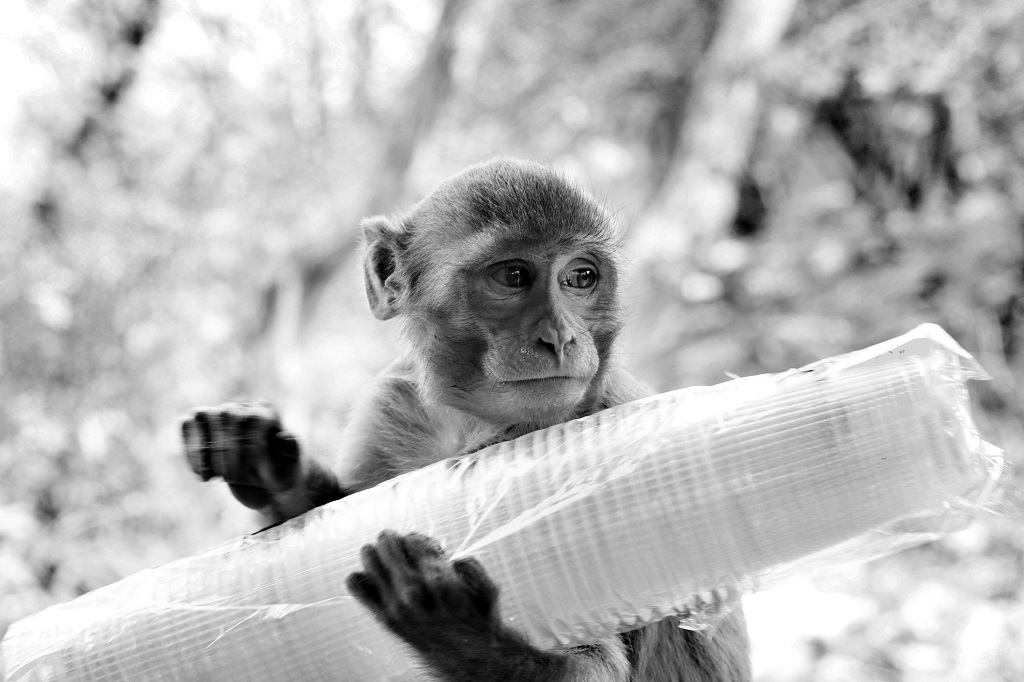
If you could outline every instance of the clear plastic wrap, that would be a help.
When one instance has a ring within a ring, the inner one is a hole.
[[[404,680],[419,678],[414,659],[345,591],[344,578],[359,567],[359,548],[384,528],[425,533],[438,538],[454,556],[476,556],[502,588],[501,616],[542,648],[578,644],[675,615],[694,628],[721,610],[730,597],[820,566],[862,560],[927,540],[970,521],[1001,472],[1001,452],[981,440],[971,419],[965,381],[986,376],[974,360],[937,325],[923,325],[901,338],[800,369],[672,392],[612,409],[407,474],[273,528],[134,576],[13,624],[0,648],[9,680],[115,681],[178,680]]]

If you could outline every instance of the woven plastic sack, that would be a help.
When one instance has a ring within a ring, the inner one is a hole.
[[[542,648],[578,644],[675,615],[693,627],[720,612],[724,596],[754,590],[809,569],[866,559],[931,539],[970,520],[999,474],[1002,453],[980,439],[970,416],[965,380],[986,377],[973,359],[936,325],[925,325],[898,339],[797,370],[667,393],[524,436],[457,460],[443,461],[313,511],[284,524],[128,578],[13,624],[0,647],[9,680],[78,682],[384,680],[419,679],[419,671],[409,653],[345,592],[345,576],[359,569],[359,548],[385,527],[435,536],[455,556],[477,556],[501,588],[500,615]]]

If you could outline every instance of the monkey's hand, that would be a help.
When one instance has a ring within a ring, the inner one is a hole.
[[[478,561],[472,558],[450,560],[436,541],[421,534],[402,535],[386,529],[379,534],[376,543],[363,546],[361,555],[364,571],[351,574],[346,581],[348,591],[394,634],[409,644],[439,679],[455,682],[519,680],[550,681],[582,678],[591,679],[620,679],[616,676],[595,675],[589,678],[584,673],[593,669],[610,670],[608,663],[538,649],[500,620],[497,607],[499,590]]]
[[[292,434],[282,429],[276,410],[269,403],[233,402],[210,408],[203,407],[192,410],[183,420],[182,429],[185,453],[192,470],[204,480],[221,477],[227,482],[233,495],[244,505],[252,509],[264,511],[273,506],[277,496],[286,495],[301,484],[302,469],[298,442]]]
[[[377,543],[364,546],[360,552],[365,572],[351,574],[347,580],[348,590],[387,627],[417,649],[437,646],[437,635],[452,637],[455,630],[484,631],[498,626],[496,608],[498,589],[475,559],[450,560],[434,539],[415,533],[403,536],[386,529],[378,535]]]

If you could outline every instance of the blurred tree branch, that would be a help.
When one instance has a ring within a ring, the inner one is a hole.
[[[651,158],[651,169],[646,203],[653,202],[662,194],[682,151],[681,141],[685,129],[696,77],[710,50],[722,19],[723,7],[718,2],[703,1],[694,3],[686,15],[674,53],[676,60],[672,73],[660,79],[653,74],[643,80],[656,99],[656,109],[647,132],[647,145]]]
[[[90,164],[89,149],[108,129],[116,127],[109,123],[136,79],[140,62],[146,42],[157,26],[161,9],[161,0],[138,0],[119,4],[87,2],[77,8],[79,20],[102,46],[99,69],[85,101],[81,103],[81,114],[76,123],[70,126],[71,131],[51,153],[49,174],[33,203],[32,212],[36,221],[50,236],[56,236],[61,231],[61,194],[56,167],[67,160],[84,167]]]
[[[329,115],[325,100],[324,54],[323,37],[317,17],[315,3],[311,0],[300,0],[306,25],[306,65],[307,75],[306,84],[311,107],[313,111],[313,135],[316,141],[316,149],[323,150],[328,137]]]
[[[139,0],[131,3],[113,4],[106,2],[100,7],[95,7],[93,3],[83,3],[80,13],[84,23],[95,23],[104,47],[102,72],[95,86],[96,97],[67,143],[66,152],[71,158],[81,161],[85,149],[105,120],[118,105],[136,78],[139,58],[146,41],[157,25],[160,11],[160,0]]]
[[[365,116],[376,122],[379,116],[370,98],[368,76],[374,56],[374,49],[369,20],[372,0],[357,0],[354,6],[351,26],[352,44],[351,57],[353,64],[353,75],[351,89],[353,107],[358,114]]]

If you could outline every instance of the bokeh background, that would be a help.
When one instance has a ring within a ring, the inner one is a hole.
[[[34,611],[255,527],[220,485],[200,485],[186,470],[177,441],[178,417],[189,408],[247,395],[272,399],[316,456],[328,456],[354,396],[395,353],[394,332],[372,319],[364,301],[356,237],[362,216],[408,207],[442,179],[470,163],[505,153],[553,164],[576,177],[616,211],[629,266],[626,354],[645,378],[663,390],[799,365],[895,336],[924,321],[938,322],[980,359],[994,378],[973,391],[981,431],[1008,452],[1008,477],[1020,476],[1024,460],[1024,7],[1018,0],[394,0],[1,0],[0,22],[0,629]],[[758,681],[1018,681],[1024,679],[1024,527],[1019,496],[1011,488],[978,523],[937,543],[748,597]]]

